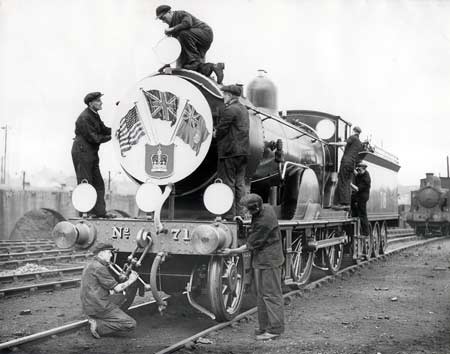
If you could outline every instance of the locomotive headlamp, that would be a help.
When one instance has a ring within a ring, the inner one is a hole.
[[[316,131],[319,137],[324,140],[329,139],[335,134],[335,125],[331,120],[327,119],[323,119],[318,123],[316,127]]]
[[[179,42],[176,38],[172,37],[165,37],[159,41],[153,49],[157,57],[162,64],[169,64],[173,63],[177,60],[181,53],[181,46]]]
[[[87,182],[82,182],[73,190],[72,195],[72,203],[75,209],[83,213],[90,211],[94,206],[96,202],[97,198],[97,194],[95,188]]]
[[[220,223],[217,223],[213,225],[200,225],[195,228],[192,233],[192,244],[194,248],[198,253],[203,254],[209,254],[214,252],[219,249],[230,247],[232,242],[232,235],[230,230],[224,225]]]
[[[162,193],[160,187],[152,183],[147,182],[142,184],[137,191],[135,199],[138,206],[142,211],[147,212],[151,212],[156,210],[160,206],[162,199]]]
[[[216,180],[216,182],[207,187],[204,193],[203,199],[206,209],[213,214],[217,215],[221,215],[227,212],[232,207],[234,196],[231,188],[224,184],[220,180]]]

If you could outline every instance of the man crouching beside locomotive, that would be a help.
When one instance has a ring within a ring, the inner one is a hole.
[[[361,234],[367,236],[369,235],[369,224],[367,214],[366,205],[369,199],[371,184],[371,180],[369,172],[367,170],[367,165],[364,163],[359,163],[356,169],[355,182],[356,190],[352,196],[352,212],[353,216],[360,218],[361,228]]]
[[[81,280],[81,293],[80,295],[83,311],[89,318],[90,330],[93,337],[97,338],[114,333],[122,333],[132,331],[136,326],[136,321],[124,312],[128,308],[122,308],[127,298],[121,293],[135,282],[138,276],[136,272],[132,271],[127,282],[118,283],[109,271],[108,266],[112,256],[113,247],[111,244],[99,243],[93,247],[92,251],[96,257],[84,268]],[[117,294],[110,295],[110,291]]]
[[[231,188],[234,194],[234,201],[231,209],[223,218],[231,220],[236,216],[244,216],[240,201],[246,193],[245,179],[247,162],[249,151],[249,115],[247,109],[238,101],[241,94],[241,88],[236,85],[222,86],[225,106],[221,114],[214,133],[217,140],[218,156],[218,161],[217,176],[227,185]]]
[[[361,152],[363,148],[362,144],[359,138],[362,129],[356,126],[353,129],[353,135],[350,136],[345,143],[335,143],[335,145],[345,145],[344,153],[341,160],[338,175],[338,180],[334,196],[334,203],[333,208],[338,209],[349,210],[351,201],[351,185],[354,169],[355,171],[355,166],[359,161],[359,152]]]
[[[250,232],[246,244],[234,249],[223,249],[224,254],[242,253],[249,250],[252,254],[252,266],[254,269],[254,274],[257,296],[257,303],[259,327],[255,332],[257,340],[268,340],[278,338],[284,331],[284,303],[282,295],[281,280],[281,267],[284,261],[281,236],[277,217],[272,206],[268,204],[263,204],[262,198],[256,194],[249,194],[243,198],[243,203],[252,216]]]

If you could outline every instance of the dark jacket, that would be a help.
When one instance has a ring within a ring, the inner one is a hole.
[[[247,156],[249,153],[249,115],[247,110],[236,98],[225,105],[220,117],[219,121],[216,127],[216,136],[218,147],[218,154],[219,158],[225,158],[241,156]]]
[[[74,147],[76,151],[85,152],[92,152],[94,153],[98,152],[100,144],[108,141],[111,139],[111,128],[105,126],[98,113],[96,113],[89,108],[86,108],[79,116],[75,125],[75,135]]]
[[[360,201],[364,201],[365,202],[369,200],[370,191],[371,185],[371,180],[370,175],[368,171],[364,171],[366,172],[363,174],[357,174],[355,177],[355,184],[358,188],[358,192],[357,190],[355,197]]]
[[[359,154],[363,149],[363,147],[358,135],[354,134],[356,135],[352,135],[347,139],[346,144],[341,162],[341,164],[345,164],[352,165],[353,168],[361,159],[359,158]]]
[[[177,35],[180,31],[189,29],[193,28],[197,28],[201,29],[205,31],[210,31],[212,34],[212,29],[205,23],[201,21],[189,13],[185,11],[173,11],[173,16],[169,26],[174,29],[171,33],[172,36],[177,37]]]
[[[262,209],[259,214],[252,216],[251,226],[249,236],[247,240],[247,247],[252,253],[252,267],[258,269],[276,268],[282,265],[284,261],[284,257],[282,247],[281,235],[276,214],[272,206],[268,204],[263,204]]]
[[[81,282],[81,290],[80,295],[83,311],[87,316],[96,316],[104,314],[113,309],[119,307],[111,301],[110,290],[112,290],[119,284],[110,273],[106,262],[96,257],[91,262],[87,264],[83,271]]]

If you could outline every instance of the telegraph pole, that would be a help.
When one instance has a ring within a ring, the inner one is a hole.
[[[7,174],[7,136],[8,128],[7,123],[6,125],[1,127],[5,132],[4,145],[3,167],[2,176],[3,178],[2,183],[6,184]]]

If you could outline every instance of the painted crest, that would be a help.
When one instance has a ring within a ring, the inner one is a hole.
[[[158,179],[170,177],[173,173],[174,165],[174,145],[173,143],[169,145],[164,145],[160,144],[156,145],[152,145],[146,144],[145,170],[149,177]]]

